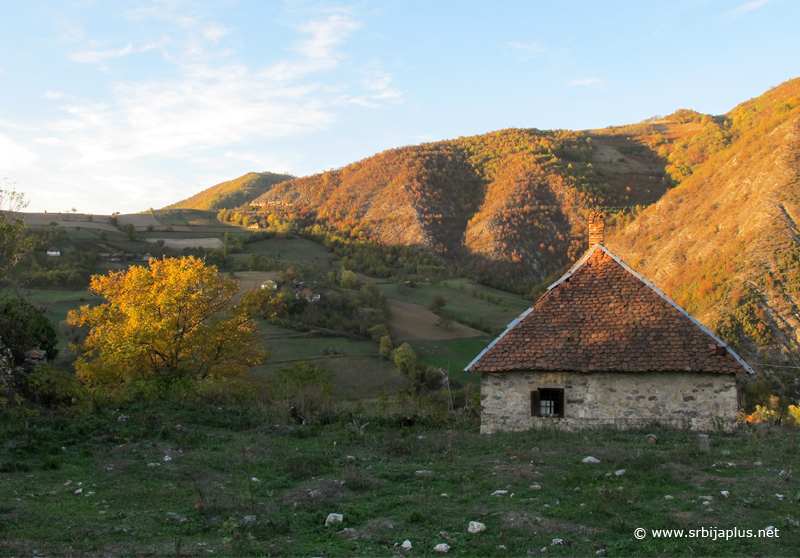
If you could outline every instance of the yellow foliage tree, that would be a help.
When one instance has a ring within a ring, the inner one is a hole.
[[[252,319],[260,304],[252,299],[256,295],[246,296],[238,306],[231,305],[231,300],[238,288],[235,281],[217,274],[217,269],[194,257],[151,260],[149,268],[136,266],[107,276],[93,276],[89,291],[104,296],[107,302],[93,308],[86,306],[69,313],[68,323],[91,328],[86,341],[71,348],[82,355],[74,365],[80,378],[91,385],[121,386],[128,381],[161,376],[191,375],[199,381],[209,377],[241,375],[249,367],[260,363],[266,356],[257,339],[257,323]]]

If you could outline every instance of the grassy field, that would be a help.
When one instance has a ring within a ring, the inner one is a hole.
[[[480,373],[474,372],[464,372],[464,367],[476,357],[480,352],[486,348],[493,338],[489,337],[431,341],[414,341],[412,344],[419,358],[424,364],[443,368],[450,371],[450,377],[457,380],[464,385],[469,382],[480,385]]]
[[[372,342],[333,337],[315,337],[259,322],[266,337],[264,347],[272,352],[272,360],[264,365],[254,368],[252,374],[257,377],[268,378],[271,372],[280,367],[286,367],[297,361],[306,361],[315,366],[323,366],[334,373],[335,377],[332,382],[340,398],[349,400],[360,399],[373,399],[381,389],[392,396],[407,386],[408,380],[402,376],[394,365],[379,357],[377,346]],[[322,355],[325,349],[334,349],[341,350],[342,354]]]
[[[291,260],[322,263],[326,262],[329,253],[323,247],[318,244],[300,237],[284,238],[273,237],[273,238],[247,244],[245,247],[245,254],[254,253],[258,253],[267,258],[280,258],[284,260]]]
[[[4,408],[0,428],[0,556],[413,556],[432,556],[435,544],[448,543],[454,556],[520,556],[531,555],[594,556],[600,550],[607,556],[795,556],[800,513],[797,482],[790,473],[799,456],[796,431],[766,427],[728,434],[712,433],[711,453],[699,453],[696,433],[654,427],[646,431],[571,433],[549,430],[480,436],[472,423],[438,423],[418,417],[412,427],[400,427],[399,417],[370,417],[363,437],[346,427],[345,413],[332,414],[308,427],[288,426],[287,417],[267,409],[142,404],[97,406],[88,417],[26,416]],[[715,531],[734,528],[760,530],[771,525],[779,530],[773,538],[714,538]],[[703,529],[711,536],[684,539],[653,537],[652,529]],[[476,534],[466,532],[470,521],[483,522],[487,530]],[[324,527],[329,513],[342,513],[344,522]],[[658,436],[658,445],[646,445],[644,438],[650,431]],[[598,465],[580,462],[589,454],[602,461]],[[405,552],[396,547],[406,539],[414,546]],[[643,540],[633,537],[636,528],[647,530]]]
[[[398,291],[397,284],[379,284],[378,286],[389,298],[426,306],[431,299],[437,295],[442,295],[447,303],[444,309],[450,313],[459,321],[475,323],[481,321],[485,324],[502,330],[513,320],[530,307],[531,303],[514,294],[479,286],[480,290],[501,298],[503,305],[494,304],[482,299],[471,296],[468,291],[475,286],[466,280],[451,280],[439,285],[421,284],[416,287]],[[459,283],[464,285],[464,291],[458,289]]]

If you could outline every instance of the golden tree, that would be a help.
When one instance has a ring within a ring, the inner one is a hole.
[[[200,380],[214,376],[242,375],[247,368],[261,362],[267,354],[259,346],[256,322],[252,319],[260,304],[253,297],[264,297],[260,293],[246,296],[238,306],[230,303],[238,287],[232,279],[218,275],[215,266],[206,266],[202,260],[190,257],[151,260],[149,268],[137,266],[106,276],[94,275],[89,289],[92,293],[104,296],[107,302],[93,308],[86,306],[69,313],[68,323],[91,328],[86,341],[71,348],[82,355],[75,364],[78,375],[87,383],[118,386],[132,380],[161,376],[191,375]]]

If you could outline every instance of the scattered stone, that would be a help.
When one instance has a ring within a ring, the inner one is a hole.
[[[178,514],[174,512],[168,512],[166,515],[170,518],[172,518],[176,520],[181,523],[186,522],[187,518]]]
[[[255,515],[248,515],[243,517],[242,524],[245,525],[258,522],[257,521],[257,516]]]
[[[624,487],[622,486],[621,486],[616,489],[620,491],[624,489]]]
[[[322,491],[315,489],[313,489],[309,491],[308,496],[313,499],[321,498],[323,495]]]
[[[340,523],[343,522],[343,515],[341,514],[333,513],[329,513],[329,514],[326,519],[325,523],[325,527],[327,527],[332,524],[336,523]]]
[[[507,547],[504,545],[499,545],[497,548],[500,550],[507,550]]]
[[[450,535],[445,531],[441,531],[439,534],[444,540],[448,541],[452,541],[452,539]]]
[[[765,532],[770,532],[775,530],[776,528],[773,526],[769,526],[764,529]]]
[[[358,535],[358,533],[356,529],[352,528],[346,528],[339,532],[339,534],[347,538],[352,539],[356,539]]]
[[[648,434],[646,437],[646,443],[651,445],[655,445],[657,442],[657,438],[658,437],[653,434]]]
[[[506,494],[509,492],[506,490],[496,490],[490,495],[493,496],[501,496]]]
[[[72,493],[76,495],[83,493],[82,492],[82,488],[78,488]]]
[[[148,463],[147,466],[150,467],[157,467],[162,465],[159,463]]]
[[[351,456],[349,455],[345,457],[349,460],[356,460],[356,457],[355,456]]]
[[[666,494],[665,499],[670,500],[668,499],[673,499],[675,498],[671,495],[667,495]]]
[[[261,482],[258,478],[254,477],[252,477],[251,480],[253,482]]]
[[[723,490],[722,492],[721,490],[721,495],[725,496],[727,499],[730,495],[729,491],[725,490]]]
[[[487,529],[484,523],[474,521],[470,521],[468,528],[468,533],[477,534]]]
[[[723,450],[721,453],[725,455],[729,455],[731,452],[728,450]]]
[[[710,440],[709,435],[699,435],[698,440],[699,438],[699,445],[700,451],[706,453],[710,451]]]
[[[705,506],[710,506],[710,501],[704,501],[703,504]]]
[[[68,486],[70,485],[72,481],[70,480],[69,480],[65,482],[63,486]]]
[[[626,470],[625,469],[621,469],[614,472],[616,473],[613,473],[617,476],[621,476],[625,474],[626,472]]]
[[[552,542],[551,546],[564,545],[564,540],[560,538],[555,538],[557,539],[553,539]]]
[[[131,417],[128,416],[123,414],[122,414],[118,416],[117,421],[120,422],[124,422]]]
[[[710,496],[700,495],[699,498],[705,500],[712,500],[713,498],[713,496]]]
[[[405,550],[408,550],[412,548],[412,544],[410,540],[406,540],[402,543],[401,547]]]
[[[100,512],[99,510],[99,514],[106,514],[106,511],[101,510]]]
[[[419,437],[418,435],[418,439],[423,440],[425,439],[425,436],[424,435],[420,435]]]
[[[787,471],[783,470],[782,469],[779,473],[779,476],[783,477],[787,477],[789,474]]]
[[[582,460],[582,463],[600,463],[600,460],[595,458],[592,456],[588,456]]]
[[[782,494],[778,494],[776,493],[775,495],[778,499],[782,501],[784,499],[784,495]]]
[[[545,553],[547,552],[547,548],[546,546],[544,547],[540,550],[541,553]]]
[[[586,505],[585,503],[581,503],[580,506],[581,507],[585,507]]]
[[[163,461],[166,462],[171,461],[172,459],[172,457],[168,456],[164,456]]]
[[[528,487],[532,490],[541,490],[541,485],[537,484],[535,484]]]
[[[573,491],[574,492],[579,492],[581,491],[580,487],[576,487]]]
[[[426,470],[420,470],[415,472],[415,474],[419,476],[427,476],[433,474],[432,471]]]
[[[85,497],[89,497],[95,494],[95,492],[88,492],[88,493],[83,496]]]
[[[442,492],[441,497],[447,498],[449,497],[448,494],[444,493],[443,494]]]
[[[439,543],[441,544],[437,544],[434,548],[434,551],[445,553],[448,553],[450,549],[449,545],[445,543]]]
[[[753,465],[758,466],[762,466],[762,462],[760,461],[758,461],[753,463],[755,464]]]

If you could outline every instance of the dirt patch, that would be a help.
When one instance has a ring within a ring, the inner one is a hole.
[[[224,246],[223,241],[218,238],[213,237],[209,238],[179,239],[157,238],[146,238],[146,242],[157,243],[162,240],[164,241],[164,245],[171,248],[179,249],[196,247],[207,248],[220,248]]]
[[[442,340],[457,339],[486,336],[484,332],[453,321],[448,329],[437,324],[440,317],[427,308],[416,304],[389,299],[387,303],[391,313],[391,318],[387,324],[396,342],[401,343],[405,341],[418,339],[433,340]]]

